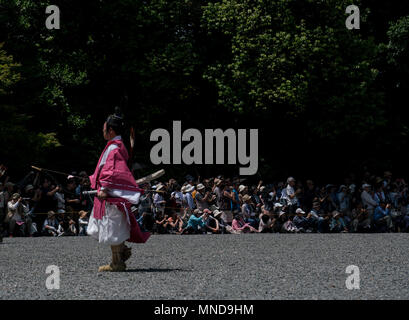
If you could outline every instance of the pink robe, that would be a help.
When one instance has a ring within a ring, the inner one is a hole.
[[[90,178],[91,188],[99,191],[103,188],[116,191],[116,194],[122,195],[137,194],[142,194],[143,190],[138,187],[132,174],[127,165],[128,153],[122,141],[118,138],[109,141],[101,155],[94,173]],[[150,233],[141,231],[139,225],[130,208],[132,203],[123,197],[119,196],[115,197],[109,197],[105,200],[101,200],[97,197],[94,198],[93,219],[97,220],[102,220],[105,214],[105,209],[107,205],[114,205],[125,215],[130,226],[130,237],[126,241],[137,243],[145,243],[149,237]],[[112,144],[118,147],[110,151],[104,164],[100,165],[105,152]],[[133,204],[136,204],[134,200]]]

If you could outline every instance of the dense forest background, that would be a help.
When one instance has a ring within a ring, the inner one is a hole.
[[[161,127],[170,129],[174,120],[182,120],[182,130],[189,128],[259,128],[259,172],[253,179],[283,178],[290,174],[301,178],[334,179],[351,172],[391,170],[395,173],[409,174],[409,155],[408,151],[409,118],[405,116],[409,86],[409,1],[333,0],[234,0],[212,1],[188,0],[89,0],[85,1],[67,0],[0,0],[0,162],[8,166],[11,173],[22,176],[33,165],[64,171],[93,170],[105,142],[102,138],[102,123],[117,104],[125,113],[129,124],[136,127],[136,148],[133,161],[147,165],[140,174],[156,169],[150,162],[149,153],[154,143],[149,141],[150,131]],[[206,176],[218,173],[238,174],[238,166],[179,166],[165,166],[169,176],[180,176],[188,173]],[[352,3],[360,7],[361,30],[349,30],[345,27],[346,7]],[[45,8],[51,4],[59,5],[61,15],[61,30],[47,30]]]

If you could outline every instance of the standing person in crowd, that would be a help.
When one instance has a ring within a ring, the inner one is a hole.
[[[59,186],[52,186],[50,180],[47,178],[45,178],[41,186],[41,196],[40,200],[38,204],[37,211],[42,212],[47,212],[51,210],[54,210],[57,206],[57,202],[55,198],[55,193],[61,190]]]
[[[231,225],[233,220],[233,213],[231,209],[231,202],[233,198],[234,197],[228,184],[226,183],[221,187],[222,189],[222,193],[220,210],[222,211],[222,215],[221,218],[229,225]]]
[[[231,210],[233,214],[240,212],[240,202],[238,188],[239,186],[237,182],[233,182],[231,188]]]
[[[159,215],[159,214],[163,215],[165,212],[166,199],[165,201],[163,194],[164,196],[165,186],[162,184],[158,184],[160,185],[156,186],[155,193],[153,198],[153,202],[155,211],[154,210],[155,215]]]
[[[301,190],[297,188],[297,191],[294,191],[295,181],[296,181],[293,177],[289,177],[287,180],[287,185],[285,189],[283,189],[282,193],[282,197],[285,201],[288,207],[289,213],[290,214],[294,214],[297,206],[298,206],[298,200],[297,196],[300,194]]]
[[[241,212],[246,222],[250,224],[252,226],[257,229],[258,227],[258,220],[256,216],[256,212],[253,204],[251,201],[251,196],[247,194],[246,194],[242,196],[243,205],[242,203],[242,205]]]
[[[186,209],[188,209],[190,213],[191,212],[195,209],[194,199],[193,198],[192,193],[195,189],[195,187],[189,184],[183,186],[181,190],[184,194],[184,202],[186,206]]]
[[[362,198],[363,207],[367,210],[371,223],[373,220],[373,216],[375,207],[378,205],[370,191],[370,187],[372,187],[368,184],[363,184],[362,187],[363,190],[361,194],[361,200]]]
[[[307,212],[311,210],[312,208],[313,203],[314,199],[318,196],[317,193],[314,183],[312,180],[307,180],[306,183],[307,187],[304,193],[303,202],[305,203],[303,203]]]
[[[218,178],[215,178],[214,181],[213,190],[212,190],[214,195],[216,196],[215,201],[216,199],[216,206],[220,208],[221,206],[222,191],[220,187],[222,182],[222,180]]]
[[[66,187],[64,191],[64,195],[66,210],[68,212],[72,212],[76,211],[77,212],[81,210],[81,206],[80,195],[76,195],[76,183],[74,177],[70,176],[67,180],[67,182]]]
[[[202,211],[209,208],[209,205],[215,198],[209,191],[205,191],[205,186],[202,184],[198,184],[196,187],[197,192],[195,196],[196,207],[201,211]]]

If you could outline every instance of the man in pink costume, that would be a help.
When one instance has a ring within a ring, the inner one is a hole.
[[[94,198],[94,206],[90,218],[87,230],[89,235],[99,240],[99,243],[103,243],[111,246],[112,254],[112,263],[99,267],[99,271],[123,271],[127,268],[125,262],[131,255],[131,248],[126,246],[124,242],[145,243],[150,235],[148,232],[142,232],[130,208],[132,204],[137,204],[143,190],[139,188],[127,165],[128,153],[124,144],[121,138],[121,134],[124,128],[124,123],[123,118],[118,109],[114,115],[110,115],[104,124],[103,129],[103,136],[108,142],[101,155],[94,173],[90,178],[92,188],[97,190],[97,197]]]

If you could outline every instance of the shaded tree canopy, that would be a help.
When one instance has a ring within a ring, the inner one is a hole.
[[[150,164],[149,153],[153,143],[149,142],[150,131],[160,127],[171,129],[172,120],[182,120],[182,128],[259,128],[259,175],[335,176],[365,168],[376,170],[392,169],[407,173],[406,164],[408,156],[403,150],[408,147],[409,120],[403,116],[408,88],[409,62],[409,4],[404,1],[387,4],[375,1],[316,0],[226,0],[205,2],[197,0],[169,1],[160,0],[82,1],[54,1],[61,11],[61,30],[48,30],[45,26],[47,0],[0,0],[0,162],[6,163],[13,171],[26,170],[33,164],[62,170],[81,169],[92,170],[104,144],[101,134],[103,121],[116,105],[122,106],[129,124],[136,128],[134,161]],[[237,173],[237,169],[230,166],[207,166],[189,167],[180,165],[167,168],[175,175],[199,172],[203,175],[219,172]],[[348,30],[345,26],[345,8],[351,4],[359,5],[361,18],[361,30]]]

